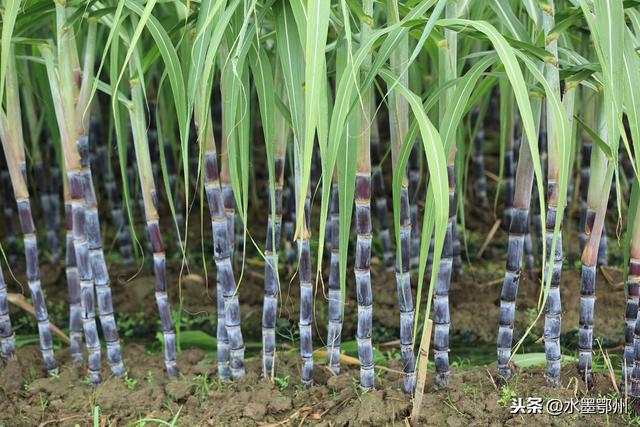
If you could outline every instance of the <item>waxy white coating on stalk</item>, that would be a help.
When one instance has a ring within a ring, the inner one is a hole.
[[[510,363],[513,340],[513,333],[515,321],[516,299],[521,276],[522,256],[526,242],[525,233],[528,228],[533,184],[534,180],[534,171],[533,160],[527,143],[520,143],[519,158],[516,170],[514,192],[514,203],[512,213],[512,219],[509,229],[506,268],[500,299],[499,323],[497,341],[497,350],[498,364],[497,373],[499,382],[511,378],[512,372]],[[541,103],[538,99],[532,106],[535,122],[539,124],[541,120]],[[527,135],[523,134],[520,138],[524,141]]]
[[[196,124],[204,138],[204,171],[205,189],[210,215],[213,234],[213,254],[217,269],[216,285],[217,293],[217,304],[218,372],[219,378],[224,381],[241,379],[245,374],[244,361],[244,343],[240,325],[240,309],[232,263],[234,234],[231,219],[226,205],[233,201],[233,194],[229,191],[225,197],[221,183],[221,176],[219,172],[211,116],[208,115],[206,131]],[[222,169],[228,174],[228,164],[223,160]],[[196,103],[196,111],[201,107]]]
[[[263,376],[267,378],[273,377],[275,372],[274,362],[275,356],[276,327],[278,296],[280,289],[278,274],[278,255],[282,218],[282,195],[284,167],[284,157],[280,154],[274,161],[274,176],[275,184],[273,192],[274,201],[273,202],[274,212],[269,208],[265,250],[265,268],[264,293],[262,323],[263,353]]]
[[[78,138],[77,144],[81,165],[81,175],[83,182],[85,209],[85,230],[88,240],[89,256],[97,300],[97,307],[107,351],[107,361],[114,376],[121,377],[125,375],[125,369],[122,359],[122,355],[118,332],[113,310],[112,295],[110,285],[110,281],[105,259],[100,232],[100,222],[89,157],[88,137]]]
[[[340,260],[339,215],[339,199],[337,177],[337,172],[334,173],[329,206],[330,206],[330,217],[328,221],[331,239],[330,252],[330,269],[328,281],[328,326],[327,349],[327,359],[329,367],[335,374],[340,374],[340,353],[341,337],[343,325],[343,312],[342,293],[340,288],[339,269]]]
[[[83,356],[82,345],[83,329],[80,285],[77,265],[75,255],[75,251],[73,235],[73,229],[72,208],[68,199],[65,203],[66,231],[66,241],[65,270],[67,282],[69,310],[69,326],[70,350],[73,363],[80,365],[83,363]],[[69,198],[69,194],[65,194],[65,199]]]

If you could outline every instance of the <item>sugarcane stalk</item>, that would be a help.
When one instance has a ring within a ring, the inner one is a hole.
[[[294,234],[295,208],[295,191],[294,186],[293,159],[292,153],[294,149],[291,143],[289,153],[285,155],[285,176],[290,177],[285,181],[285,185],[283,191],[283,203],[284,207],[283,220],[283,232],[285,252],[285,260],[287,266],[292,266],[297,256],[292,244]]]
[[[444,387],[448,384],[450,371],[448,354],[449,348],[450,315],[449,310],[449,291],[453,266],[454,246],[454,240],[457,233],[457,207],[455,187],[455,159],[457,148],[454,142],[448,155],[447,162],[447,169],[449,193],[449,214],[444,242],[435,285],[433,300],[434,314],[433,318],[434,324],[434,361],[436,369],[436,375],[435,382],[437,387]],[[445,38],[438,44],[439,68],[439,78],[442,84],[457,76],[457,32],[447,29],[444,34]],[[452,97],[452,92],[449,88],[441,99],[439,106],[440,117],[443,117],[448,103]],[[458,12],[458,3],[454,1],[448,3],[445,10],[446,18],[456,17]]]
[[[588,388],[591,389],[593,385],[592,360],[593,322],[594,316],[596,272],[599,243],[606,214],[608,198],[613,175],[613,167],[603,162],[606,169],[604,181],[595,181],[596,174],[593,168],[594,163],[600,166],[599,162],[595,162],[592,154],[592,177],[594,183],[599,182],[593,187],[600,187],[601,197],[596,211],[588,215],[586,223],[586,230],[588,237],[588,241],[582,254],[580,301],[579,332],[579,353],[578,368],[581,378],[585,379]],[[594,153],[601,150],[593,150]]]
[[[381,162],[380,147],[380,140],[378,124],[375,118],[371,124],[371,143],[372,177],[372,188],[376,206],[376,217],[378,224],[379,235],[382,246],[383,254],[383,266],[389,271],[393,271],[393,258],[390,233],[387,218],[387,201],[384,183],[384,177],[380,163]]]
[[[505,230],[509,230],[510,228],[514,198],[514,178],[516,171],[516,165],[514,157],[515,136],[515,113],[513,95],[510,91],[501,97],[501,101],[507,104],[502,108],[507,108],[507,124],[506,128],[507,134],[507,142],[504,154],[504,184],[503,193],[505,209],[503,215],[503,221],[502,225]]]
[[[230,113],[223,108],[222,115],[221,168],[217,177],[220,187],[222,202],[220,206],[224,209],[226,234],[221,232],[222,223],[217,211],[214,227],[214,238],[226,247],[218,248],[219,252],[217,256],[220,260],[216,262],[224,299],[225,326],[230,346],[229,356],[230,360],[231,376],[233,380],[237,380],[245,376],[244,357],[245,348],[241,328],[240,308],[233,268],[233,256],[235,244],[235,199],[231,185],[230,169],[228,152],[227,139],[229,130],[225,125],[225,116]],[[214,248],[219,244],[214,240]]]
[[[405,393],[412,393],[415,388],[416,379],[415,368],[415,357],[413,345],[414,325],[414,317],[415,313],[410,278],[410,248],[411,226],[410,207],[408,191],[408,178],[405,170],[402,177],[400,192],[399,233],[400,240],[396,255],[395,269],[398,303],[400,311],[400,340],[403,374],[403,381],[402,388]],[[400,147],[406,136],[408,129],[408,108],[407,101],[394,91],[389,94],[389,123],[391,144],[392,168],[397,168]],[[398,74],[400,83],[408,86],[408,75],[404,69],[404,65],[408,59],[408,40],[403,40],[390,58],[391,69]],[[399,13],[397,0],[388,3],[388,18],[391,24],[399,21]]]
[[[599,244],[598,257],[597,264],[601,266],[608,266],[608,241],[606,231],[606,226],[604,223],[603,226],[601,236]],[[612,191],[616,187],[612,185]]]
[[[157,205],[157,193],[152,172],[143,99],[142,89],[135,65],[135,60],[129,64],[132,79],[130,80],[132,105],[129,111],[135,149],[135,153],[138,170],[142,196],[144,203],[144,211],[147,233],[152,247],[155,282],[155,297],[161,323],[164,345],[164,359],[167,375],[171,378],[178,376],[178,369],[176,363],[176,336],[170,309],[167,291],[166,264],[166,258],[160,230],[159,217]]]
[[[33,93],[27,83],[21,86],[21,91],[25,115],[28,126],[29,139],[31,143],[31,155],[33,160],[37,192],[39,193],[42,212],[47,213],[43,216],[43,220],[47,238],[47,246],[49,253],[51,263],[55,265],[58,264],[60,256],[60,247],[54,221],[54,215],[51,215],[52,209],[51,196],[48,191],[43,160],[43,151],[40,146],[41,131],[38,122]],[[25,80],[30,79],[28,66],[21,66],[21,72]]]
[[[592,146],[592,142],[589,140],[585,140],[582,147],[581,174],[580,190],[581,201],[581,205],[579,227],[579,238],[580,252],[583,251],[587,241],[587,237],[585,231],[585,227],[587,212],[587,198],[590,179],[590,161]]]
[[[2,269],[0,269],[0,359],[5,363],[15,358],[15,334],[12,328],[9,309],[9,304],[7,294],[7,287],[3,276]]]
[[[340,286],[339,268],[340,260],[340,247],[339,228],[340,224],[339,209],[338,178],[337,169],[334,170],[330,201],[330,218],[329,218],[331,241],[330,250],[330,269],[328,283],[328,321],[327,356],[329,368],[336,374],[340,374],[340,354],[341,336],[343,324],[343,311],[342,294]]]
[[[408,165],[410,211],[412,227],[411,236],[410,261],[410,266],[414,269],[418,267],[419,261],[420,239],[420,232],[418,228],[418,204],[418,188],[420,180],[420,163],[419,159],[420,153],[420,146],[421,142],[418,137],[413,145],[409,158]]]
[[[289,129],[282,115],[278,114],[275,120],[275,138],[273,150],[274,161],[273,166],[273,192],[270,192],[270,207],[268,215],[265,251],[265,269],[263,310],[262,321],[263,355],[263,377],[268,378],[275,378],[275,364],[276,326],[278,299],[280,291],[280,281],[278,273],[278,261],[283,211],[283,191],[286,145],[289,137],[288,133]]]
[[[533,200],[532,215],[533,229],[536,236],[537,245],[536,249],[537,253],[542,253],[542,239],[544,238],[542,229],[541,216],[541,204],[538,195],[537,182],[534,182],[533,192],[534,196]],[[543,102],[540,120],[538,139],[538,145],[540,157],[541,171],[546,170],[547,158],[547,140],[546,109]],[[546,182],[543,178],[543,183]]]
[[[400,330],[401,352],[404,375],[403,380],[403,391],[406,393],[411,393],[415,387],[415,355],[413,349],[413,329],[415,312],[411,290],[410,275],[410,235],[411,226],[409,209],[408,190],[404,184],[401,189],[400,202],[400,254],[396,259],[396,279],[398,296],[398,300],[400,311]]]
[[[453,230],[455,224],[456,201],[454,168],[451,159],[447,169],[449,188],[449,216],[438,273],[436,281],[433,301],[434,311],[434,361],[436,368],[436,386],[443,387],[448,384],[449,370],[449,360],[448,356],[449,346],[449,330],[450,326],[449,303],[448,293],[451,280],[451,275],[453,263]]]
[[[117,327],[113,310],[112,296],[110,286],[110,281],[105,259],[100,232],[100,222],[94,185],[91,172],[89,143],[88,136],[90,115],[83,112],[76,111],[76,138],[75,142],[79,160],[77,171],[78,184],[81,185],[84,215],[83,223],[86,242],[88,260],[81,260],[77,256],[77,263],[88,262],[90,266],[90,271],[83,282],[83,274],[79,271],[81,278],[81,286],[83,293],[90,292],[93,300],[93,293],[95,288],[99,316],[107,351],[107,361],[114,376],[121,377],[125,375]],[[78,107],[88,106],[90,96],[89,92],[93,81],[93,70],[95,59],[97,22],[93,19],[88,21],[88,27],[84,52],[83,65],[83,75],[78,97]],[[86,285],[92,281],[91,289]],[[75,188],[71,187],[72,193]]]
[[[545,239],[547,248],[552,248],[556,221],[560,222],[554,253],[548,253],[547,268],[544,272],[545,282],[550,274],[550,285],[545,308],[545,323],[544,330],[545,350],[547,362],[546,377],[547,386],[560,387],[560,370],[561,356],[560,341],[562,310],[559,285],[561,277],[563,258],[562,226],[563,218],[557,216],[559,194],[558,179],[560,166],[558,162],[559,155],[558,146],[558,126],[551,113],[551,106],[547,100],[546,119],[548,138],[548,149],[551,154],[548,158],[547,191],[547,207]],[[546,62],[544,66],[544,72],[545,78],[554,91],[560,94],[560,84],[557,60],[558,56],[558,43],[556,38],[548,36],[554,26],[554,19],[555,9],[554,2],[550,1],[542,10],[542,24],[545,35],[545,50],[556,59],[555,63]],[[564,87],[564,93],[562,98],[567,118],[572,121],[576,87],[575,83]]]
[[[125,375],[125,369],[122,359],[121,349],[118,332],[113,309],[112,294],[110,286],[110,281],[105,259],[100,230],[100,222],[95,191],[91,172],[88,137],[84,136],[79,138],[76,143],[80,157],[81,177],[83,183],[85,206],[85,231],[87,236],[89,255],[97,299],[98,313],[107,351],[107,361],[114,376],[121,377]]]
[[[131,265],[133,261],[132,257],[133,251],[131,239],[128,230],[128,225],[127,218],[123,211],[122,204],[122,198],[118,187],[116,184],[115,177],[106,144],[101,144],[100,133],[96,130],[97,125],[93,125],[94,132],[90,134],[90,143],[92,138],[96,138],[97,149],[96,147],[98,169],[100,170],[107,199],[111,212],[111,222],[116,232],[116,241],[124,265]],[[94,118],[99,121],[97,117]]]
[[[0,156],[0,184],[3,191],[3,216],[5,224],[5,228],[7,247],[7,254],[9,267],[13,269],[17,268],[18,251],[16,235],[14,223],[14,212],[12,207],[13,203],[11,193],[12,195],[12,189],[11,180],[4,156]]]
[[[230,354],[230,345],[225,320],[226,309],[224,288],[230,274],[233,280],[233,273],[231,266],[227,220],[221,190],[216,149],[211,118],[208,117],[208,127],[202,130],[196,119],[196,125],[200,133],[205,132],[204,137],[204,172],[205,188],[213,233],[213,252],[217,270],[216,282],[217,314],[217,344],[218,375],[221,381],[229,381],[231,377],[231,368],[229,364]],[[196,102],[197,113],[195,117],[199,116],[199,106]]]
[[[596,268],[598,253],[612,178],[612,173],[605,154],[599,149],[595,147],[591,150],[590,168],[591,172],[587,197],[587,206],[585,220],[585,229],[586,241],[581,259],[582,263],[580,301],[579,340],[579,353],[578,370],[590,389],[593,383],[592,365],[593,313],[595,301],[595,290]],[[603,140],[607,140],[607,132],[603,113],[604,105],[600,99],[598,106],[596,125],[600,136]]]
[[[177,179],[177,171],[175,155],[169,139],[165,139],[163,146],[167,171],[169,178],[169,184],[171,188],[174,199],[175,213],[175,220],[179,230],[184,230],[185,222],[183,213],[184,209],[183,202],[184,198],[180,196],[179,182]],[[180,240],[176,243],[180,246]]]
[[[51,214],[53,226],[57,236],[57,230],[59,230],[61,226],[61,201],[63,198],[63,191],[61,191],[64,186],[66,181],[60,178],[65,175],[61,172],[55,147],[51,138],[47,138],[47,143],[48,159],[49,177],[47,191],[50,197]]]
[[[524,268],[527,273],[532,274],[534,266],[535,260],[533,254],[533,244],[531,236],[531,223],[530,218],[528,218],[525,225],[524,244]]]
[[[354,264],[354,269],[356,288],[356,297],[358,308],[358,319],[356,336],[358,348],[358,356],[360,363],[360,385],[364,390],[372,389],[375,385],[372,340],[372,317],[373,301],[370,266],[371,260],[371,245],[373,234],[371,211],[371,153],[370,149],[371,131],[371,124],[375,119],[373,108],[373,88],[361,94],[360,107],[360,126],[358,142],[358,149],[356,162],[355,197],[356,250]],[[360,34],[363,42],[370,36],[371,27],[366,22],[362,22]],[[363,11],[369,16],[373,16],[373,0],[363,0]],[[365,69],[370,66],[371,58],[369,54],[363,64]],[[419,179],[419,163],[418,168],[414,190],[416,193]],[[417,205],[415,214],[417,218]]]
[[[472,124],[477,128],[474,137],[472,160],[473,183],[474,195],[479,207],[482,208],[487,208],[489,204],[487,193],[487,183],[485,175],[484,154],[484,141],[485,137],[484,122],[480,117],[480,110],[477,108],[472,111]]]
[[[513,343],[513,329],[515,322],[516,302],[522,269],[522,258],[525,242],[525,235],[529,221],[532,189],[534,181],[534,167],[529,144],[521,143],[518,156],[518,161],[514,186],[514,194],[511,225],[509,223],[509,239],[507,249],[507,256],[506,267],[500,295],[500,310],[499,314],[497,347],[498,363],[497,376],[500,383],[509,379],[513,373],[510,362],[511,358],[511,347]],[[535,98],[531,101],[534,120],[540,126],[543,119],[541,115],[542,104],[540,99]],[[520,140],[524,141],[527,136],[523,133]]]
[[[512,219],[509,229],[506,269],[500,299],[499,323],[497,343],[498,366],[497,371],[498,378],[503,381],[512,377],[512,369],[510,364],[517,294],[521,276],[522,260],[525,238],[524,238],[529,220],[529,208],[531,200],[534,172],[533,162],[528,144],[521,144],[516,174]],[[539,118],[539,107],[540,103],[538,100],[536,112]]]
[[[53,265],[58,265],[60,258],[60,246],[55,226],[55,219],[52,213],[54,208],[51,201],[52,197],[49,193],[47,188],[44,167],[41,159],[35,164],[35,172],[38,191],[40,195],[40,199],[42,211],[45,213],[43,220],[47,239],[47,246],[50,256],[50,260]]]
[[[265,256],[265,293],[263,305],[262,330],[263,338],[263,375],[269,378],[273,376],[274,370],[275,348],[275,335],[279,286],[279,280],[277,275],[278,263],[278,250],[281,227],[282,209],[282,181],[284,166],[284,157],[280,157],[275,159],[275,170],[278,181],[275,188],[275,201],[276,213],[274,218],[269,214],[267,229]]]
[[[302,361],[301,374],[301,380],[303,387],[307,388],[313,385],[313,354],[312,333],[313,309],[313,295],[312,272],[310,248],[310,231],[309,227],[310,213],[310,188],[301,189],[301,154],[296,146],[294,160],[294,166],[296,182],[296,206],[301,206],[298,202],[300,197],[304,197],[304,211],[302,215],[302,226],[301,231],[296,237],[298,253],[298,270],[300,289],[300,307],[299,322],[300,344],[300,353]],[[295,217],[300,218],[297,212]]]
[[[6,113],[0,109],[0,136],[14,193],[23,240],[26,265],[26,275],[38,326],[41,353],[46,367],[50,374],[57,374],[58,366],[54,356],[52,336],[44,294],[41,286],[37,239],[35,225],[33,220],[27,183],[24,144],[21,121],[21,112],[18,88],[18,82],[15,59],[15,54],[12,46],[6,76]]]
[[[640,328],[638,324],[638,311],[640,291],[640,203],[636,203],[636,207],[630,206],[635,209],[635,213],[634,220],[631,226],[631,231],[629,251],[629,260],[628,273],[626,287],[626,294],[627,300],[625,314],[625,338],[624,355],[622,367],[622,384],[628,388],[632,396],[636,397],[640,396],[640,377],[640,371],[634,374],[634,370],[640,370],[640,364],[636,365],[635,342],[637,338],[640,350],[640,336],[636,338],[635,333],[636,328]]]
[[[83,333],[83,328],[81,298],[81,291],[78,270],[75,253],[73,229],[73,214],[70,196],[67,185],[65,183],[65,202],[66,236],[65,271],[67,280],[69,311],[69,326],[70,350],[73,363],[79,365],[83,363],[82,341]]]

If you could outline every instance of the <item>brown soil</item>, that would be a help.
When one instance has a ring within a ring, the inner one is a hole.
[[[137,339],[125,337],[125,362],[128,369],[129,387],[122,379],[110,378],[105,366],[105,382],[96,387],[84,383],[85,369],[70,365],[66,348],[56,352],[63,365],[59,378],[46,378],[37,347],[27,346],[19,350],[17,359],[0,371],[0,423],[7,425],[90,425],[93,421],[93,409],[99,405],[102,425],[130,425],[143,418],[170,420],[179,412],[177,425],[296,425],[301,424],[340,425],[403,425],[411,409],[411,400],[400,391],[399,365],[393,358],[379,372],[376,391],[363,393],[357,389],[357,368],[347,368],[339,377],[333,377],[319,363],[315,373],[316,386],[307,391],[299,387],[299,362],[295,345],[279,339],[280,350],[276,373],[281,382],[280,387],[259,378],[261,367],[259,349],[250,353],[246,379],[234,384],[218,383],[213,355],[196,349],[185,350],[179,355],[180,380],[167,381],[164,376],[162,356],[134,343]],[[496,366],[453,368],[450,387],[436,392],[430,377],[423,409],[423,425],[520,425],[533,421],[539,425],[601,425],[606,419],[597,415],[536,416],[514,415],[498,403],[501,395],[491,378]],[[452,362],[456,354],[478,345],[493,345],[497,327],[501,271],[481,272],[472,269],[452,285]],[[620,272],[607,269],[610,282],[599,273],[595,323],[596,336],[614,346],[623,342],[622,326],[625,300]],[[156,330],[157,316],[153,302],[153,278],[145,273],[124,284],[117,277],[130,277],[132,270],[121,269],[114,279],[114,304],[119,313],[139,314],[145,325],[134,336],[147,335]],[[563,367],[563,388],[554,390],[544,386],[543,368],[521,369],[508,386],[520,396],[569,399],[584,392],[574,366]],[[374,317],[376,343],[397,336],[398,317],[394,275],[375,267],[372,279],[376,289]],[[215,297],[194,274],[183,281],[182,296],[187,317],[202,318],[204,323],[194,328],[207,330],[214,337]],[[243,327],[247,341],[260,343],[261,281],[255,273],[250,273],[240,289]],[[579,271],[565,270],[562,277],[563,331],[567,337],[577,328],[579,299]],[[519,292],[516,330],[522,332],[534,319],[533,309],[537,306],[539,288],[535,281],[524,279]],[[281,322],[294,325],[297,318],[296,281],[283,283]],[[314,338],[316,349],[324,342],[324,297],[319,289],[316,307],[317,334]],[[348,289],[344,341],[353,339],[355,306],[353,291]],[[597,374],[596,389],[589,394],[594,397],[614,392],[609,376]],[[42,276],[54,282],[44,285],[54,295],[63,282],[51,272]],[[628,418],[609,416],[609,425],[626,425]],[[542,324],[540,320],[532,333],[540,335]],[[384,345],[381,350],[395,349],[396,345]],[[177,267],[172,267],[169,272],[177,277]],[[174,288],[174,308],[179,296]],[[261,271],[259,267],[251,266],[250,271]]]
[[[58,378],[46,378],[40,364],[38,351],[32,347],[21,349],[18,353],[18,360],[10,362],[0,375],[0,422],[7,426],[54,425],[64,426],[91,425],[95,418],[95,407],[99,407],[99,425],[134,425],[144,419],[175,420],[179,426],[237,425],[298,425],[305,424],[343,426],[352,425],[404,425],[411,408],[411,399],[400,391],[396,364],[391,362],[389,370],[380,371],[376,390],[364,393],[356,387],[357,369],[348,367],[340,376],[333,376],[320,366],[314,371],[315,386],[307,390],[300,388],[297,356],[291,353],[281,354],[278,367],[279,378],[286,379],[287,384],[276,385],[259,377],[260,362],[254,358],[248,361],[246,378],[239,382],[222,384],[217,381],[215,364],[201,350],[188,350],[180,354],[178,363],[182,375],[178,380],[165,380],[161,357],[149,355],[145,349],[135,344],[125,346],[125,361],[128,367],[128,380],[109,378],[96,388],[83,382],[84,368],[68,365],[68,353],[64,351],[57,353],[64,364]],[[436,391],[430,381],[423,405],[421,425],[436,426],[451,426],[522,425],[533,422],[540,425],[628,425],[629,416],[577,415],[514,415],[509,413],[509,403],[500,403],[501,395],[490,376],[493,367],[454,371],[448,389]],[[583,392],[578,379],[574,376],[575,366],[567,366],[563,372],[563,389],[545,388],[542,368],[519,370],[508,386],[520,397],[558,398],[564,400],[581,397]],[[603,396],[612,391],[612,384],[603,374],[597,374],[596,388],[589,393],[591,397]],[[150,421],[145,425],[159,425]]]

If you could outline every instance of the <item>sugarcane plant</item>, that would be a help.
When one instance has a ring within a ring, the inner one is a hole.
[[[6,68],[4,84],[6,99],[4,103],[4,108],[0,108],[0,137],[13,189],[22,235],[25,257],[26,276],[34,307],[38,327],[40,347],[44,363],[49,373],[53,375],[58,373],[58,364],[55,358],[53,348],[53,341],[46,302],[41,283],[38,245],[36,229],[32,213],[30,197],[27,185],[27,174],[21,115],[21,105],[19,95],[19,84],[14,45],[9,50],[8,64]],[[14,354],[15,345],[12,335],[6,296],[6,285],[2,279],[2,291],[3,295],[2,312],[4,318],[2,335],[3,339],[3,359],[10,358]]]
[[[88,351],[88,367],[90,380],[95,383],[101,382],[101,352],[95,317],[96,301],[107,349],[107,361],[114,376],[125,376],[125,371],[113,308],[109,277],[102,246],[96,196],[89,161],[88,138],[92,88],[94,83],[94,65],[96,52],[97,20],[91,17],[87,21],[82,65],[80,64],[73,28],[66,25],[67,19],[74,11],[65,5],[57,4],[55,8],[55,23],[58,36],[55,44],[41,45],[39,49],[45,65],[55,110],[67,181],[73,233],[73,244],[80,286],[81,315],[86,346]],[[69,298],[76,300],[75,294]]]
[[[332,374],[339,375],[345,360],[347,322],[354,319],[361,390],[378,388],[373,314],[377,291],[387,284],[374,269],[394,271],[402,390],[414,398],[412,422],[420,423],[430,357],[434,360],[436,388],[448,387],[453,365],[449,363],[452,287],[465,269],[469,239],[466,209],[488,211],[494,196],[495,233],[499,218],[508,234],[496,340],[498,384],[510,381],[514,374],[513,358],[542,316],[547,386],[561,386],[562,269],[570,247],[562,229],[570,227],[569,188],[575,162],[580,164],[579,224],[581,261],[578,369],[588,388],[592,387],[596,267],[605,263],[606,215],[616,208],[621,219],[626,189],[631,188],[625,252],[627,263],[623,384],[633,396],[640,396],[640,243],[638,160],[640,141],[639,90],[634,83],[640,63],[637,51],[640,14],[626,2],[591,0],[531,2],[440,0],[405,1],[229,0],[118,2],[107,0],[81,6],[76,2],[54,2],[37,28],[20,23],[12,40],[13,23],[21,13],[19,0],[4,2],[0,64],[0,133],[6,166],[2,171],[7,267],[16,269],[15,250],[24,244],[26,270],[45,366],[52,375],[58,370],[39,271],[40,256],[27,181],[32,161],[50,258],[57,265],[60,233],[53,213],[64,199],[66,233],[64,265],[68,291],[70,351],[73,364],[82,364],[85,342],[89,380],[97,385],[102,379],[100,324],[111,374],[123,378],[125,369],[113,305],[107,259],[108,237],[126,265],[152,258],[155,294],[166,375],[177,379],[184,298],[168,265],[175,249],[182,271],[193,269],[194,215],[200,210],[200,226],[210,221],[212,242],[200,244],[205,283],[215,280],[216,375],[220,381],[241,380],[252,367],[245,353],[240,297],[247,287],[248,254],[258,253],[264,260],[261,282],[261,377],[276,382],[280,367],[279,319],[282,282],[293,283],[300,301],[291,327],[302,387],[309,388],[319,376],[316,363],[325,363]],[[534,259],[541,264],[537,317],[521,335],[515,328],[517,296],[523,269],[533,274]],[[6,363],[14,358],[16,344],[9,314],[9,287],[0,271],[0,358]],[[250,208],[265,208],[266,234],[255,240]],[[493,164],[483,157],[498,150],[497,191],[486,182]],[[110,214],[114,235],[106,235],[98,214],[101,207]],[[619,166],[627,157],[634,173],[621,180]],[[12,236],[15,204],[23,240]],[[173,290],[178,287],[179,305],[172,311]],[[321,335],[314,328],[320,319],[327,324]],[[393,220],[388,219],[387,200],[392,201]],[[108,158],[113,146],[118,152],[117,162]],[[327,360],[314,359],[321,346]],[[165,252],[167,236],[177,242]],[[617,203],[609,207],[612,185]],[[21,123],[28,125],[26,145]]]

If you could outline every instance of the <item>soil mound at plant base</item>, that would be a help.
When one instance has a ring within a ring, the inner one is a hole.
[[[59,426],[92,425],[97,412],[100,425],[142,425],[141,420],[153,425],[152,419],[170,421],[175,419],[178,426],[260,425],[282,426],[291,425],[404,425],[411,408],[411,399],[400,391],[399,363],[392,361],[387,369],[378,369],[377,390],[364,392],[357,387],[357,367],[345,367],[340,375],[334,376],[318,364],[315,371],[315,386],[307,390],[300,388],[298,354],[288,353],[280,354],[274,383],[260,378],[261,362],[255,358],[247,362],[247,377],[238,383],[221,383],[217,380],[216,367],[211,356],[199,350],[186,350],[179,355],[180,379],[169,381],[164,377],[162,357],[150,354],[141,346],[129,344],[123,348],[128,372],[126,379],[110,378],[106,369],[103,374],[106,380],[95,388],[84,380],[85,368],[69,365],[68,351],[58,352],[63,366],[58,377],[48,379],[40,361],[38,348],[30,346],[19,350],[17,359],[0,370],[0,424],[11,426],[54,425]],[[557,398],[565,401],[582,397],[583,389],[574,364],[563,367],[562,389],[545,388],[543,368],[520,369],[506,387],[497,388],[491,375],[496,367],[453,370],[449,389],[435,390],[431,380],[428,384],[420,424],[430,426],[521,425],[533,422],[537,425],[628,425],[632,420],[629,416],[609,415],[564,414],[556,417],[547,414],[531,415],[510,414],[511,397]],[[588,396],[597,398],[612,395],[613,387],[608,375],[596,374],[596,386]]]

